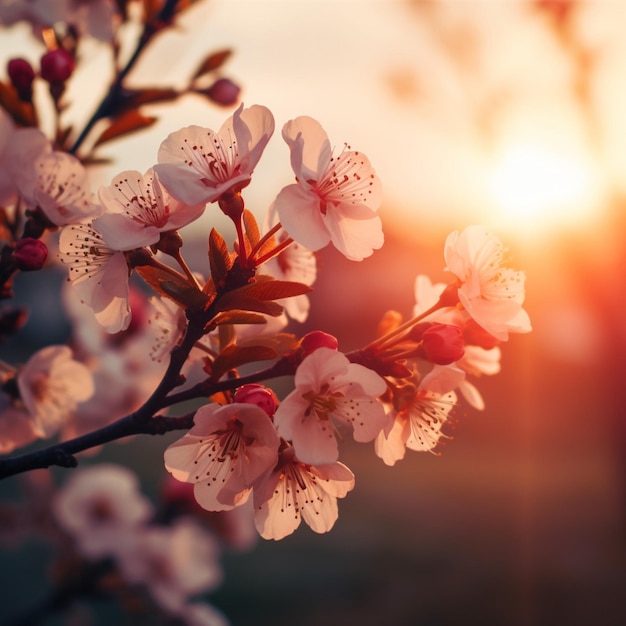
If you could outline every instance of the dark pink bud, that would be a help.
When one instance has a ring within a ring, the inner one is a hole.
[[[338,350],[338,340],[333,336],[322,331],[312,331],[304,336],[301,341],[300,348],[302,357],[304,358],[319,348],[326,347],[334,350]]]
[[[71,75],[75,67],[75,61],[72,55],[62,48],[58,48],[48,52],[41,58],[40,67],[40,76],[49,83],[54,85],[63,84]]]
[[[46,246],[41,240],[33,238],[27,237],[20,240],[16,243],[14,254],[14,259],[16,267],[23,271],[32,271],[41,269],[47,260],[48,250]]]
[[[240,87],[229,79],[227,78],[219,78],[209,87],[202,92],[215,103],[222,106],[230,106],[235,104],[238,102],[240,94]]]
[[[235,402],[253,404],[264,410],[270,418],[274,416],[278,402],[276,395],[271,389],[259,384],[248,384],[240,387],[235,394]]]
[[[430,327],[423,332],[420,350],[421,355],[434,364],[445,365],[452,363],[460,359],[464,353],[464,343],[462,330],[458,326],[438,323],[432,323]]]
[[[7,69],[11,83],[18,93],[21,100],[28,102],[32,100],[32,84],[35,77],[35,73],[32,67],[28,61],[22,58],[14,58],[9,61]]]

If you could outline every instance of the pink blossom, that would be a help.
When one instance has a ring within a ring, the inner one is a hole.
[[[322,347],[316,350],[302,361],[295,374],[295,390],[282,401],[275,414],[275,422],[279,435],[293,443],[298,458],[305,463],[319,464],[332,463],[338,459],[338,447],[335,431],[337,427],[346,427],[352,430],[354,439],[359,442],[371,441],[389,423],[384,408],[377,398],[386,391],[386,383],[379,375],[361,365],[351,363],[345,355],[334,350]]]
[[[35,178],[32,188],[29,180],[20,182],[20,190],[29,208],[40,207],[51,222],[58,226],[70,224],[83,223],[98,215],[101,209],[94,203],[88,182],[87,171],[78,159],[69,154],[55,151],[43,154],[37,158],[33,165],[35,173]]]
[[[34,425],[28,413],[22,408],[6,393],[0,390],[0,454],[4,454],[9,453],[16,449],[27,445],[37,439],[37,433],[35,432]]]
[[[91,373],[85,365],[73,359],[71,349],[66,346],[49,346],[34,353],[18,373],[17,380],[20,396],[32,420],[34,432],[41,438],[48,438],[58,431],[68,419],[79,403],[89,399],[95,390]]]
[[[470,226],[460,233],[456,231],[450,234],[446,240],[444,254],[447,265],[446,269],[454,274],[459,282],[458,297],[465,310],[478,324],[499,340],[507,340],[509,332],[528,333],[531,329],[529,316],[522,306],[525,294],[524,289],[525,276],[523,272],[504,267],[504,248],[498,237],[481,226]]]
[[[244,109],[242,104],[222,126],[218,132],[198,126],[189,126],[171,134],[161,144],[158,154],[158,165],[154,167],[162,184],[173,196],[190,205],[215,202],[225,193],[239,191],[250,183],[253,171],[274,129],[274,118],[267,108],[257,105]]]
[[[310,117],[302,116],[288,122],[283,128],[282,134],[291,151],[291,163],[297,182],[282,189],[275,200],[275,207],[284,228],[292,238],[310,250],[317,251],[331,242],[348,259],[361,260],[383,245],[382,220],[375,214],[381,202],[382,192],[380,182],[366,156],[347,147],[338,155],[334,156],[327,135],[319,123]]]
[[[43,154],[50,152],[50,143],[43,133],[38,129],[32,128],[16,128],[11,117],[0,107],[0,203],[5,206],[15,198],[18,192],[27,197],[32,196],[36,178],[35,162]]]
[[[254,486],[255,522],[258,532],[263,538],[278,540],[294,532],[298,527],[303,519],[314,532],[321,533],[328,532],[333,526],[338,516],[337,498],[344,497],[355,485],[354,475],[346,466],[339,462],[312,465],[301,462],[296,456],[293,446],[288,446],[281,451],[279,462],[270,474],[264,476]]]
[[[111,334],[127,329],[131,320],[131,313],[128,300],[129,294],[128,280],[130,271],[123,252],[111,249],[105,242],[100,233],[90,226],[80,224],[65,227],[61,232],[59,242],[59,259],[69,267],[69,280],[82,299],[93,311],[98,322]]]
[[[242,504],[248,499],[254,480],[274,466],[277,460],[279,439],[268,415],[258,406],[250,404],[233,404],[222,406],[211,404],[199,408],[194,417],[194,425],[187,434],[167,448],[164,455],[166,468],[177,480],[193,483],[195,498],[203,508],[213,511],[227,510]]]
[[[93,225],[110,245],[118,250],[129,250],[157,243],[162,232],[179,229],[198,218],[204,210],[204,204],[188,205],[173,198],[162,186],[151,167],[144,175],[137,171],[125,171],[117,175],[109,186],[100,189],[99,196],[105,211],[103,215],[95,220]]]
[[[398,399],[400,407],[392,412],[393,420],[388,428],[379,434],[375,443],[376,454],[388,465],[393,465],[404,457],[406,448],[417,451],[432,451],[444,436],[442,430],[456,401],[456,396],[454,392],[440,394],[428,389],[422,384],[418,389],[408,386],[401,391],[402,396]]]
[[[211,590],[221,582],[222,576],[221,568],[218,561],[219,551],[217,543],[208,531],[190,518],[182,517],[171,527],[150,526],[133,535],[133,540],[124,551],[119,551],[116,555],[122,576],[130,583],[145,586],[159,606],[171,613],[177,613],[185,607],[189,597]]]
[[[115,555],[125,550],[132,539],[131,533],[148,521],[153,512],[150,502],[139,492],[137,476],[127,468],[112,464],[102,463],[97,465],[78,469],[57,492],[53,505],[53,513],[59,525],[75,539],[82,554],[91,558],[96,558]]]

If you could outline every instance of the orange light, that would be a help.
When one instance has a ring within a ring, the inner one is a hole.
[[[489,180],[489,190],[494,202],[495,220],[500,227],[535,233],[559,227],[577,227],[586,223],[594,213],[602,192],[599,177],[593,162],[584,155],[556,151],[537,144],[517,144],[505,150],[496,163]]]

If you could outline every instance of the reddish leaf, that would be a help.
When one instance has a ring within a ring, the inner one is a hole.
[[[123,113],[112,121],[108,128],[100,135],[94,145],[97,146],[109,141],[131,133],[148,127],[154,124],[158,118],[145,116],[135,110],[131,110]]]
[[[212,379],[217,380],[225,373],[242,365],[254,362],[275,359],[278,355],[274,349],[266,346],[239,346],[232,343],[222,351],[214,361],[211,375]]]
[[[298,338],[294,335],[289,333],[278,333],[268,336],[261,336],[240,342],[239,346],[265,346],[274,349],[278,354],[280,356],[290,353],[297,349],[299,342]]]
[[[248,240],[252,248],[260,241],[260,233],[258,225],[256,220],[253,214],[248,210],[244,210],[243,217],[245,231]]]
[[[179,277],[174,273],[148,265],[135,266],[135,270],[152,289],[159,294],[168,298],[188,309],[193,310],[201,310],[206,304],[207,300],[207,296],[196,288],[191,286],[183,277]]]
[[[192,77],[192,81],[221,67],[227,59],[231,56],[232,52],[230,49],[225,49],[212,53],[206,57],[196,70]]]
[[[223,295],[217,304],[217,311],[228,311],[236,309],[246,311],[253,311],[266,314],[272,316],[279,316],[283,311],[283,307],[276,303],[269,301],[264,301],[256,298],[252,298],[248,296],[239,289]]]
[[[209,259],[211,276],[215,285],[219,284],[225,277],[228,271],[233,266],[233,256],[229,251],[226,242],[221,234],[214,228],[210,231],[209,242]]]
[[[248,285],[241,289],[244,290],[247,297],[254,298],[259,300],[268,301],[301,295],[312,291],[311,287],[299,282],[274,280],[270,277],[259,275],[255,283]]]
[[[135,109],[143,105],[165,102],[169,102],[178,98],[182,94],[174,89],[158,88],[147,88],[145,89],[134,90],[127,94],[124,100],[124,109]]]
[[[262,324],[267,323],[266,318],[259,314],[241,310],[232,309],[230,310],[218,313],[211,321],[210,325],[214,327],[223,324]]]
[[[16,124],[20,126],[37,126],[37,123],[34,109],[31,103],[21,101],[15,88],[11,85],[0,81],[0,106],[6,110]]]

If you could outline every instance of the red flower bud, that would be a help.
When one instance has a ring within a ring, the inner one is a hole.
[[[301,354],[303,358],[307,356],[319,348],[324,347],[337,350],[338,346],[338,340],[333,336],[322,331],[312,331],[304,336],[301,341],[300,346]]]
[[[17,268],[23,271],[32,271],[41,269],[47,260],[48,250],[45,244],[38,239],[27,237],[17,241],[14,253],[14,261]]]
[[[72,55],[62,48],[58,48],[44,54],[40,62],[40,74],[42,78],[52,85],[63,84],[71,75],[75,67],[75,61]]]
[[[22,101],[29,102],[32,100],[32,84],[35,77],[35,73],[32,67],[28,61],[22,58],[14,58],[9,61],[7,69],[9,78],[11,83],[18,93],[19,96]]]
[[[227,78],[219,78],[209,87],[203,90],[204,94],[215,103],[222,106],[230,106],[235,104],[238,102],[240,94],[240,87],[229,79]]]
[[[433,323],[430,327],[423,332],[420,349],[421,355],[434,364],[445,365],[452,363],[460,359],[464,353],[464,343],[462,330],[458,326],[438,323]]]
[[[276,395],[271,389],[259,384],[248,384],[240,387],[235,394],[235,402],[253,404],[264,410],[270,418],[275,414],[278,402]]]

